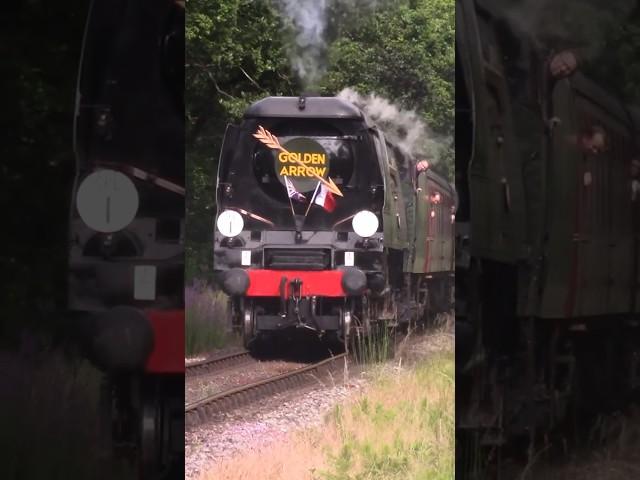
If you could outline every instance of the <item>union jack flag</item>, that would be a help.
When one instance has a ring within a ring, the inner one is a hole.
[[[289,198],[302,202],[304,202],[306,199],[304,195],[296,190],[293,184],[288,178],[287,176],[284,177],[287,190],[287,191]]]

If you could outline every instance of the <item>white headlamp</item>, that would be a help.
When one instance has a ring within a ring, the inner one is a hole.
[[[355,233],[364,238],[372,237],[377,232],[379,225],[378,217],[372,212],[367,210],[364,210],[357,213],[352,220],[352,226]]]
[[[244,227],[244,221],[241,214],[233,210],[225,210],[219,214],[216,224],[219,232],[226,237],[234,237],[240,234]]]

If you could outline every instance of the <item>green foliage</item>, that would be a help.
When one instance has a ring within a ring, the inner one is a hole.
[[[616,22],[611,22],[603,34],[604,40],[598,56],[586,65],[586,73],[594,78],[600,83],[611,90],[625,101],[640,106],[640,61],[638,61],[638,52],[640,48],[640,5],[623,21],[618,17]]]
[[[328,73],[323,81],[324,94],[333,94],[350,85],[363,94],[375,92],[406,109],[416,110],[431,128],[443,135],[452,135],[454,126],[454,22],[455,4],[450,0],[422,0],[413,2],[402,1],[391,4],[349,27],[348,19],[358,17],[358,12],[354,11],[346,17],[341,36],[330,46]]]
[[[229,314],[227,308],[228,298],[222,292],[213,290],[204,283],[200,282],[188,287],[185,291],[185,352],[187,356],[191,356],[224,346],[228,346],[237,341],[230,332]]]
[[[108,446],[110,435],[109,426],[103,420],[108,417],[100,400],[103,375],[86,361],[70,361],[63,352],[48,349],[31,358],[8,351],[3,352],[3,377],[0,417],[2,432],[0,436],[0,447],[3,453],[2,478],[11,479],[49,479],[53,480],[82,479],[108,480],[114,478],[129,480],[135,477],[133,469],[121,459],[117,460],[111,456]],[[8,386],[6,378],[11,375]]]
[[[189,279],[207,272],[212,262],[211,245],[215,199],[214,189],[217,161],[226,125],[239,119],[244,109],[254,101],[271,94],[294,94],[294,81],[283,73],[289,70],[285,48],[281,39],[281,27],[275,12],[268,2],[247,0],[191,0],[187,2],[185,88],[186,142],[187,164],[186,168],[187,208],[186,257],[198,259],[196,264],[187,269]]]
[[[593,79],[608,91],[630,103],[636,104],[640,103],[640,64],[637,53],[640,46],[640,5],[631,0],[620,0],[604,3],[598,0],[566,0],[562,2],[551,0],[494,0],[494,3],[503,14],[508,16],[523,30],[533,36],[543,51],[556,51],[568,48],[575,49],[581,61],[580,69],[589,77]]]
[[[338,430],[340,441],[337,447],[328,452],[329,466],[319,474],[322,480],[405,480],[450,479],[454,477],[454,437],[455,427],[453,403],[454,391],[453,377],[454,365],[451,353],[420,362],[413,371],[396,372],[382,376],[367,395],[348,407],[340,406],[332,411],[327,421]],[[400,390],[404,395],[398,396]]]
[[[372,328],[371,334],[367,336],[357,336],[352,339],[351,352],[354,356],[357,362],[364,364],[371,364],[384,362],[393,356],[394,342],[395,331],[390,331],[385,325],[377,325]]]
[[[33,0],[6,4],[3,26],[3,98],[1,126],[4,140],[0,146],[1,157],[0,176],[3,180],[0,192],[0,203],[7,206],[3,220],[3,252],[0,256],[0,265],[11,286],[0,293],[2,336],[14,334],[16,329],[39,322],[28,311],[51,309],[53,302],[62,304],[65,298],[67,242],[67,223],[74,162],[72,132],[75,85],[83,30],[88,4],[85,0],[74,0],[62,3]],[[57,325],[41,323],[53,329]]]
[[[186,139],[187,163],[187,257],[195,258],[187,270],[190,279],[208,274],[212,262],[211,245],[215,207],[215,172],[226,124],[237,121],[252,102],[269,95],[298,95],[302,90],[300,82],[291,72],[288,43],[292,37],[289,23],[280,17],[274,3],[266,0],[187,0],[185,93],[187,126]],[[353,87],[362,94],[377,93],[407,109],[415,110],[437,134],[447,138],[453,134],[454,24],[454,0],[402,0],[393,2],[378,2],[378,8],[365,7],[370,1],[334,2],[329,13],[327,64],[327,73],[320,85],[321,93],[328,95],[335,94],[346,87]],[[440,169],[452,177],[453,152],[448,147]]]

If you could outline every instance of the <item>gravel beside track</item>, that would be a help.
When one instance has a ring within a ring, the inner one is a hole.
[[[365,388],[367,382],[360,369],[349,368],[348,376],[340,374],[326,380],[322,386],[318,384],[297,390],[275,395],[259,403],[255,403],[229,413],[221,413],[216,416],[215,421],[187,430],[185,434],[185,480],[197,480],[213,464],[227,458],[257,449],[266,448],[273,443],[284,439],[292,432],[307,428],[321,425],[326,414],[336,405]]]
[[[214,394],[185,406],[185,419],[187,428],[194,427],[210,420],[217,415],[272,396],[276,394],[318,383],[321,379],[329,376],[340,367],[345,366],[347,355],[342,354],[282,374],[218,393]]]
[[[286,439],[289,434],[309,428],[321,426],[327,413],[336,405],[364,391],[369,383],[368,366],[356,365],[350,362],[323,379],[306,387],[277,394],[225,413],[221,412],[212,416],[212,421],[188,429],[185,433],[185,480],[197,480],[216,463],[240,455],[244,452],[266,449]],[[395,358],[384,367],[392,370],[410,368],[414,362],[440,352],[452,352],[454,343],[453,328],[444,327],[436,332],[410,335],[397,345]]]

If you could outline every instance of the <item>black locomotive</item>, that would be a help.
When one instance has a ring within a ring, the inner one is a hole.
[[[267,97],[248,108],[240,125],[228,127],[221,152],[217,182],[217,209],[214,242],[214,267],[224,291],[231,297],[233,325],[244,334],[245,344],[250,347],[257,338],[299,330],[312,331],[328,341],[346,344],[352,334],[367,335],[379,325],[416,324],[430,312],[451,308],[453,280],[453,229],[456,198],[451,184],[430,170],[418,172],[414,159],[387,141],[381,131],[354,105],[337,97]]]
[[[89,356],[106,374],[103,416],[111,419],[110,432],[116,450],[133,458],[140,478],[149,479],[180,476],[183,470],[184,323],[184,135],[183,90],[184,46],[184,4],[172,0],[110,1],[94,0],[91,5],[85,33],[77,90],[74,141],[77,160],[76,177],[72,197],[70,230],[68,309],[77,320],[77,328],[84,332]]]

